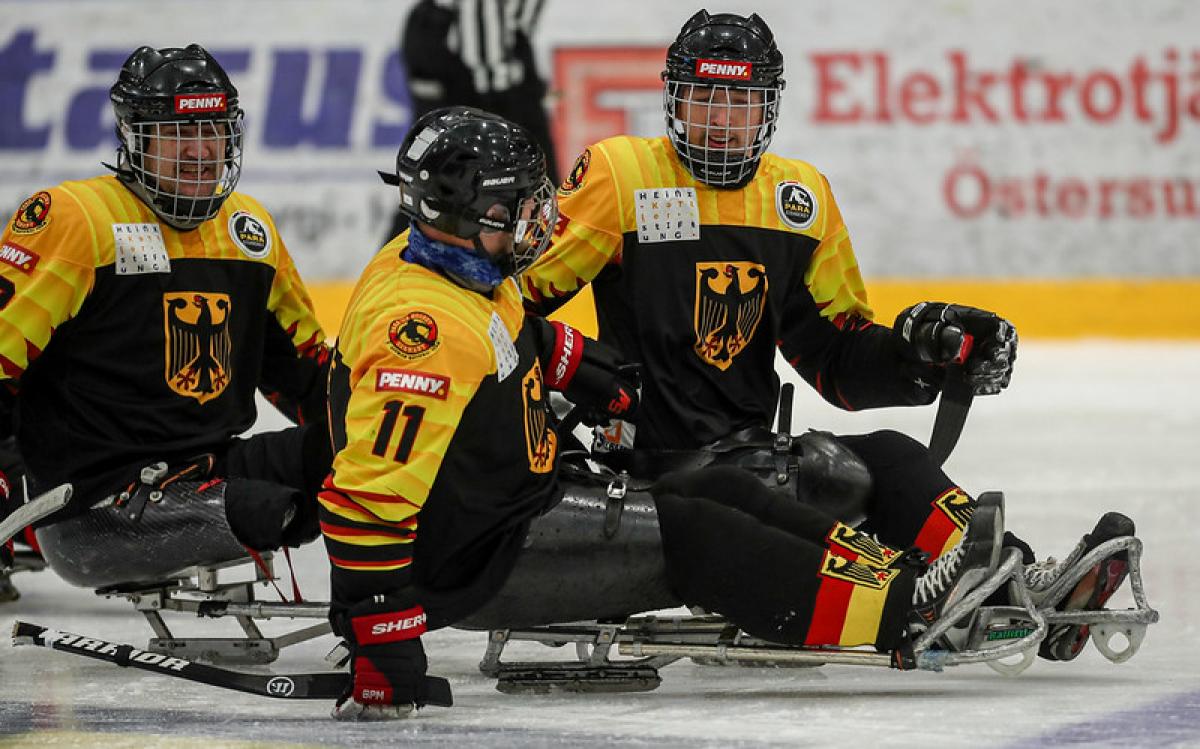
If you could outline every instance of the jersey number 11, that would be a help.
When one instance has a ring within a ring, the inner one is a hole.
[[[384,416],[371,452],[378,457],[384,457],[396,426],[398,419],[401,414],[405,417],[406,421],[393,457],[394,462],[404,463],[408,461],[415,441],[416,435],[426,410],[424,407],[412,405],[404,406],[402,401],[394,400],[384,404]]]

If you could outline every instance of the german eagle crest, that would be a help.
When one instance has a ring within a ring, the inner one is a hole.
[[[696,286],[694,324],[696,339],[693,350],[706,362],[722,370],[728,369],[736,355],[749,344],[763,315],[768,284],[764,265],[743,261],[696,263]]]

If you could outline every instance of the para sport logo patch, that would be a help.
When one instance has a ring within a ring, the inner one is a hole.
[[[428,354],[440,345],[438,338],[438,325],[432,316],[422,311],[414,311],[391,322],[388,329],[389,346],[399,355],[405,358],[414,359]]]
[[[812,226],[817,216],[819,207],[816,197],[808,187],[797,181],[784,181],[779,183],[776,188],[776,207],[781,220],[789,227],[799,230],[805,230]]]
[[[17,234],[32,234],[43,230],[50,222],[51,195],[47,192],[41,191],[25,200],[18,209],[12,221],[12,231]]]
[[[264,223],[250,213],[243,211],[236,211],[231,216],[228,223],[228,231],[234,242],[244,254],[253,259],[261,259],[269,253],[271,248],[271,236]]]
[[[560,185],[559,190],[561,194],[568,194],[574,192],[582,186],[584,178],[590,164],[590,149],[585,149],[577,159],[570,172]]]
[[[227,387],[231,377],[232,342],[228,327],[231,304],[228,294],[205,292],[174,292],[164,294],[166,381],[171,390],[182,396],[194,398],[203,403],[218,397]]]
[[[557,433],[550,427],[549,418],[550,408],[539,364],[535,359],[533,365],[523,378],[521,385],[523,400],[525,408],[525,435],[530,471],[536,474],[544,474],[550,472],[554,467],[557,448]]]

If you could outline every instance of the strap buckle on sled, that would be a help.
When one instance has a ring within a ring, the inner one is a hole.
[[[130,520],[137,522],[143,513],[148,502],[157,504],[162,501],[165,489],[172,484],[185,479],[202,480],[211,475],[215,464],[215,457],[211,454],[203,454],[189,460],[173,471],[166,462],[160,461],[144,467],[140,471],[137,481],[131,484],[115,498],[114,505],[124,511]]]
[[[629,473],[622,470],[618,475],[609,482],[606,489],[607,501],[604,524],[604,535],[606,539],[612,539],[616,534],[619,528],[624,506],[624,502],[628,489]]]

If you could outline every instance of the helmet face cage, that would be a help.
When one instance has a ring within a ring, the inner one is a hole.
[[[548,178],[543,178],[542,182],[531,196],[522,201],[513,230],[514,242],[514,275],[519,274],[532,265],[548,246],[558,217],[557,190]]]
[[[685,166],[698,181],[717,187],[739,186],[748,182],[771,141],[777,120],[781,86],[742,86],[702,84],[673,80],[668,76],[664,88],[664,107],[669,138]]]
[[[238,105],[238,92],[218,62],[202,46],[193,44],[185,48],[138,47],[127,59],[109,93],[117,122],[119,145],[116,175],[167,223],[181,230],[191,229],[216,216],[225,200],[232,194],[240,177],[243,151],[243,114]]]
[[[240,110],[230,117],[160,121],[123,121],[119,125],[123,161],[136,181],[143,198],[165,221],[179,228],[192,228],[214,217],[223,203],[233,192],[241,174],[244,134],[242,114]]]
[[[766,23],[756,14],[745,17],[735,14],[710,14],[701,9],[689,19],[667,51],[664,93],[664,108],[669,139],[686,167],[698,181],[717,187],[737,188],[752,180],[758,164],[769,145],[776,126],[782,89],[783,58]]]

